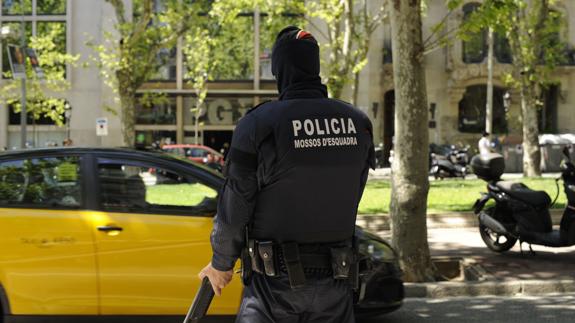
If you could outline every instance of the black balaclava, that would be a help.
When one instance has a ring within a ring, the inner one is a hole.
[[[321,79],[319,75],[320,69],[319,47],[317,42],[313,36],[297,27],[293,26],[289,26],[280,31],[277,37],[272,50],[272,73],[276,77],[280,100],[298,98],[327,97],[327,91],[325,86],[321,83]]]

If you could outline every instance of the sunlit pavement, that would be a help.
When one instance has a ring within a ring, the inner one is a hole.
[[[474,297],[439,299],[408,299],[402,308],[396,312],[380,317],[358,321],[358,323],[369,323],[382,322],[389,323],[412,322],[439,322],[443,323],[454,322],[520,322],[524,323],[537,322],[575,322],[575,294],[564,294],[562,295],[549,295],[541,297]]]
[[[378,168],[374,170],[369,169],[369,175],[368,180],[389,180],[391,176],[391,170],[388,166],[387,168]],[[523,177],[522,173],[506,173],[502,175],[502,179],[507,180],[519,180]],[[555,178],[559,177],[560,173],[543,173],[541,177],[548,178]],[[477,177],[472,174],[468,174],[465,179],[476,179]],[[433,176],[430,176],[429,179],[434,180]]]
[[[548,280],[575,279],[575,247],[563,248],[551,248],[533,245],[534,254],[530,253],[528,244],[523,243],[523,255],[520,251],[518,242],[510,251],[503,253],[496,253],[489,250],[481,239],[478,228],[469,228],[443,229],[428,229],[428,240],[432,256],[440,256],[462,258],[473,261],[482,266],[493,279],[506,281],[511,280]],[[377,233],[390,240],[390,231],[382,231]],[[575,316],[572,321],[575,322]]]

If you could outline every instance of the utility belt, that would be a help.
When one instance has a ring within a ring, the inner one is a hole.
[[[264,274],[270,277],[276,277],[282,273],[287,274],[292,289],[306,285],[306,276],[316,275],[329,276],[339,280],[348,280],[355,286],[358,280],[357,259],[357,253],[351,241],[339,243],[321,244],[299,244],[295,242],[279,243],[271,241],[262,241],[249,239],[242,256],[242,277],[245,285],[249,284],[253,273]]]

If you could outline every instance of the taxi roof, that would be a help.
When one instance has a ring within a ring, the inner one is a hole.
[[[160,150],[148,151],[131,148],[91,147],[48,147],[44,148],[35,148],[12,150],[0,152],[0,159],[39,157],[45,157],[57,155],[79,154],[110,155],[120,158],[124,157],[161,160],[168,163],[175,164],[185,167],[191,167],[208,175],[214,176],[221,179],[222,175],[214,170],[204,165],[197,163],[185,158],[176,156]]]

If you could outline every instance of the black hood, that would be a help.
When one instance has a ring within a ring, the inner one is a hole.
[[[277,37],[272,52],[272,73],[276,77],[280,100],[295,98],[327,97],[327,91],[325,86],[321,83],[320,72],[320,66],[319,47],[316,40],[308,33],[294,26],[290,26],[282,30]],[[301,37],[302,33],[306,36]]]

